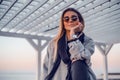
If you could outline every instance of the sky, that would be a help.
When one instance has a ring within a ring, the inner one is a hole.
[[[26,71],[34,72],[36,68],[36,63],[37,65],[36,61],[37,61],[36,55],[37,57],[37,51],[35,50],[34,49],[25,39],[18,38],[14,38],[8,37],[10,38],[6,37],[0,37],[0,71],[5,72],[14,71],[12,72],[17,71],[24,71],[28,72]]]
[[[13,72],[25,72],[36,73],[37,69],[37,52],[25,39],[21,38],[4,37],[0,36],[0,74],[1,72],[5,73],[8,72],[6,73]],[[119,56],[120,58],[120,42],[119,44],[115,44],[110,51],[107,58],[108,58],[108,71],[111,72],[119,72],[120,74],[120,64],[119,60],[120,62]],[[95,48],[95,52],[92,56],[91,59],[92,64],[92,68],[95,73],[97,76],[103,73],[104,71],[103,60],[103,56],[97,48]],[[46,51],[45,49],[42,54],[44,57],[44,55]]]

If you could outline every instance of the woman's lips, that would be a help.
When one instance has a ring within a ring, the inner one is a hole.
[[[73,27],[76,25],[71,24],[67,26]]]

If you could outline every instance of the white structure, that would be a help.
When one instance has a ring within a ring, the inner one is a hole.
[[[38,52],[38,79],[36,80],[40,80],[40,67],[41,51],[47,43],[43,46],[41,46],[41,41],[42,39],[47,40],[47,42],[52,38],[49,36],[54,36],[57,32],[59,19],[61,14],[63,10],[69,7],[71,7],[75,8],[79,10],[83,16],[85,20],[85,24],[86,26],[84,31],[86,34],[94,39],[96,43],[96,45],[103,55],[105,60],[105,70],[104,75],[105,73],[104,80],[108,80],[107,73],[108,73],[107,68],[107,55],[112,46],[113,45],[120,42],[120,36],[119,38],[120,30],[120,0],[0,0],[0,36],[17,37],[26,38],[31,44]],[[33,39],[39,40],[38,41],[38,45],[37,45],[31,40]]]
[[[120,80],[120,73],[108,73],[108,79],[111,80]],[[102,73],[98,78],[98,80],[103,80],[104,76]]]

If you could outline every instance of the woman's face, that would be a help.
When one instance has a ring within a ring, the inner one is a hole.
[[[64,14],[63,19],[63,21],[64,27],[66,31],[70,31],[72,27],[76,27],[74,26],[78,25],[79,21],[78,15],[74,12],[72,11],[68,11]]]

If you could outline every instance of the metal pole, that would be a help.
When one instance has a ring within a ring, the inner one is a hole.
[[[38,64],[37,67],[38,65],[37,69],[38,70],[37,73],[38,71],[37,76],[38,77],[37,80],[40,80],[41,74],[40,76],[41,68],[41,40],[38,40],[38,53],[37,60]]]
[[[108,80],[108,68],[107,59],[107,55],[103,55],[104,60],[103,58],[104,62],[103,60],[104,64],[104,75],[103,76],[104,80]]]
[[[113,45],[114,44],[108,44],[100,43],[96,43],[96,47],[99,49],[103,56],[103,61],[104,73],[103,78],[104,80],[108,80],[108,66],[107,59],[107,55],[111,49]],[[102,47],[103,45],[103,49]]]

